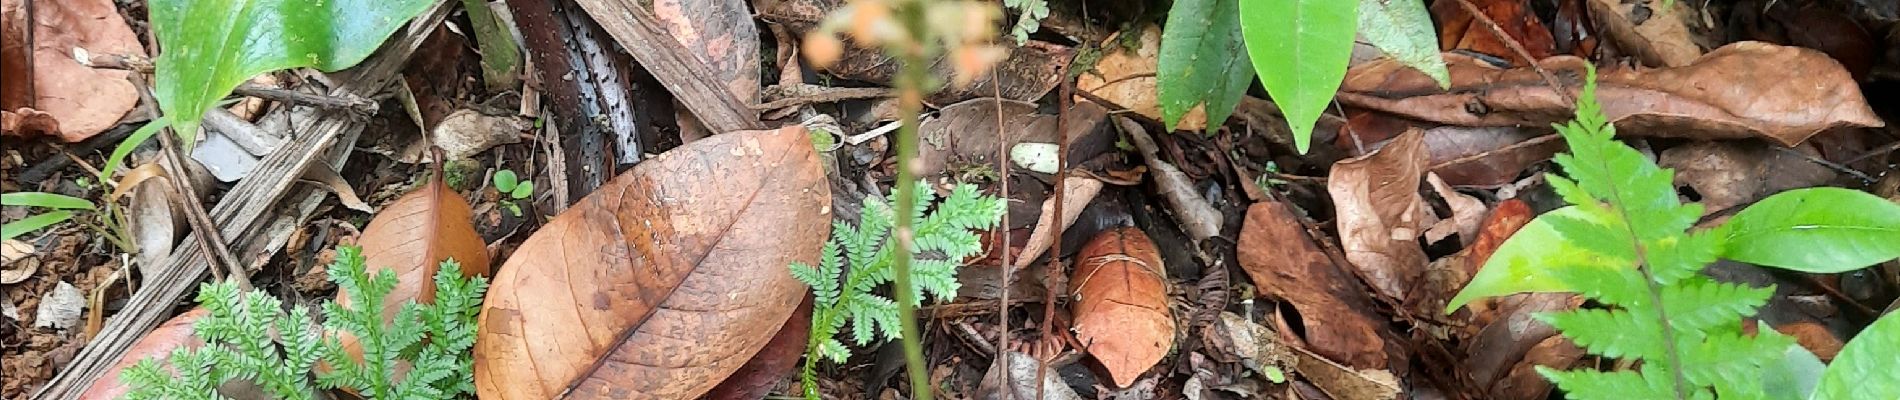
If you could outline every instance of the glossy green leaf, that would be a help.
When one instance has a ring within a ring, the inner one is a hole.
[[[1564,283],[1553,270],[1563,266],[1614,268],[1626,262],[1588,250],[1563,236],[1552,222],[1557,219],[1593,221],[1597,218],[1577,207],[1569,206],[1540,215],[1521,228],[1503,243],[1488,259],[1476,275],[1448,304],[1446,312],[1451,313],[1469,302],[1480,298],[1528,292],[1571,292],[1575,290]]]
[[[155,59],[155,94],[165,115],[172,117],[177,132],[188,137],[194,135],[204,112],[241,83],[258,74],[287,68],[314,67],[323,71],[335,71],[355,65],[367,57],[397,29],[434,3],[428,0],[151,0],[148,5],[154,30],[163,52]]]
[[[534,189],[534,185],[533,181],[521,181],[511,192],[511,196],[516,199],[526,199],[532,195]]]
[[[1239,0],[1177,0],[1169,11],[1167,24],[1164,28],[1158,62],[1158,98],[1165,123],[1171,131],[1185,115],[1197,105],[1203,105],[1208,129],[1224,124],[1251,84],[1255,76],[1243,40],[1238,10]]]
[[[1900,399],[1900,350],[1900,314],[1889,313],[1861,332],[1844,347],[1821,378],[1812,398],[1816,400],[1886,399]]]
[[[130,135],[116,146],[106,162],[102,165],[99,180],[104,181],[112,181],[113,174],[124,162],[125,157],[170,124],[169,118],[161,116],[157,119],[148,122]]]
[[[1335,94],[1344,77],[1355,35],[1357,2],[1348,0],[1243,0],[1239,7],[1246,48],[1256,71],[1269,94],[1282,110],[1294,136],[1297,150],[1303,154],[1309,149],[1314,125]]]
[[[90,209],[94,207],[90,201],[80,198],[60,194],[41,192],[16,192],[0,194],[0,204],[12,206],[27,206],[60,209]]]
[[[71,218],[74,214],[69,211],[56,211],[30,216],[16,221],[8,222],[0,226],[0,240],[10,240],[20,235],[53,225]]]
[[[1859,269],[1900,256],[1900,204],[1861,191],[1839,188],[1809,188],[1782,192],[1749,206],[1727,221],[1728,243],[1721,257],[1742,262],[1813,273],[1835,273]]]
[[[1418,70],[1435,80],[1443,88],[1449,88],[1449,73],[1439,50],[1437,37],[1429,14],[1422,0],[1361,0],[1358,13],[1359,29],[1368,42],[1403,64]]]

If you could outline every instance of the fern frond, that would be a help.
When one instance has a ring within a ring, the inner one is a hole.
[[[1642,358],[1661,357],[1666,353],[1665,342],[1661,327],[1652,315],[1640,315],[1629,310],[1580,309],[1538,315],[1538,319],[1557,328],[1589,353],[1610,357],[1625,358],[1629,357]]]
[[[1682,280],[1679,284],[1662,288],[1661,295],[1674,327],[1679,330],[1689,332],[1703,332],[1719,326],[1737,324],[1744,316],[1753,315],[1758,307],[1764,305],[1773,292],[1773,287],[1755,288],[1733,283],[1723,283],[1700,277]]]

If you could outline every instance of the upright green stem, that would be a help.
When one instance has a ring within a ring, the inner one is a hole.
[[[914,245],[913,212],[916,202],[914,169],[917,155],[918,118],[922,108],[922,97],[929,80],[924,38],[926,27],[923,1],[901,2],[896,10],[896,17],[915,39],[903,45],[909,47],[896,49],[902,69],[896,80],[899,92],[899,118],[901,125],[896,138],[896,168],[897,172],[894,235],[897,247],[893,253],[893,277],[904,351],[913,399],[930,400],[934,391],[929,382],[921,347],[921,336],[914,308],[920,294],[913,290],[911,264]]]

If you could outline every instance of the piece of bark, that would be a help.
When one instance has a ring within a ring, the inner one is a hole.
[[[551,111],[550,129],[559,132],[564,174],[550,179],[564,182],[567,195],[554,200],[564,205],[578,201],[613,176],[612,164],[631,164],[639,159],[627,159],[629,155],[637,156],[646,150],[636,134],[646,127],[634,102],[642,88],[636,82],[632,58],[570,0],[510,0],[509,4],[519,26],[527,53],[541,90],[546,91]],[[610,154],[615,154],[620,162],[609,163]]]
[[[575,0],[606,31],[683,104],[708,128],[715,132],[725,132],[764,129],[764,125],[758,119],[758,114],[720,83],[712,69],[660,27],[656,18],[643,7],[628,0]]]

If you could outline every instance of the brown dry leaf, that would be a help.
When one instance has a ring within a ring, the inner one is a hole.
[[[1664,7],[1661,1],[1644,4],[1637,4],[1616,0],[1587,0],[1590,10],[1603,34],[1616,44],[1623,52],[1634,55],[1646,65],[1653,67],[1679,67],[1688,65],[1702,55],[1702,50],[1693,40],[1681,16],[1694,13],[1686,3],[1676,2],[1673,7]]]
[[[1688,66],[1678,68],[1600,71],[1598,93],[1604,111],[1622,134],[1677,137],[1711,140],[1759,137],[1787,146],[1795,145],[1824,130],[1842,127],[1881,127],[1885,123],[1872,112],[1855,81],[1838,63],[1815,50],[1756,42],[1737,42],[1712,51]],[[1396,62],[1374,61],[1350,70],[1337,98],[1341,103],[1444,124],[1468,126],[1543,126],[1572,118],[1571,104],[1542,81],[1535,72],[1527,68],[1501,69],[1469,56],[1446,53],[1453,87],[1448,91],[1438,89],[1431,79]],[[1577,57],[1561,56],[1544,59],[1541,67],[1561,76],[1582,76],[1588,62]]]
[[[1538,367],[1565,370],[1569,369],[1585,355],[1584,351],[1567,338],[1560,336],[1553,336],[1545,339],[1530,349],[1505,377],[1492,384],[1486,398],[1497,399],[1540,399],[1547,398],[1553,387],[1548,378],[1538,371]]]
[[[1472,16],[1456,1],[1436,1],[1430,7],[1430,12],[1439,23],[1439,38],[1441,50],[1448,51],[1463,49],[1494,56],[1516,63],[1523,62],[1509,47],[1480,21]],[[1526,2],[1518,0],[1471,0],[1473,4],[1497,24],[1507,34],[1522,44],[1532,57],[1541,58],[1552,55],[1555,45],[1550,31],[1527,6]]]
[[[33,96],[30,104],[0,104],[0,108],[32,121],[31,113],[19,109],[28,108],[50,114],[56,121],[60,139],[67,142],[78,142],[118,124],[119,120],[138,103],[138,96],[123,70],[96,69],[80,64],[73,56],[77,48],[93,54],[145,55],[137,37],[119,14],[115,2],[110,0],[35,1],[33,32],[31,78],[15,74],[19,67],[7,67],[7,79],[12,83],[31,82]],[[3,0],[0,5],[7,15],[20,15],[22,0]],[[10,102],[19,100],[10,95],[3,97]],[[24,38],[9,33],[8,40]],[[15,128],[34,126],[26,124]]]
[[[1430,155],[1432,171],[1454,186],[1497,186],[1512,183],[1530,166],[1548,160],[1565,147],[1561,139],[1555,136],[1543,137],[1552,134],[1548,129],[1534,129],[1519,127],[1482,127],[1442,126],[1426,130],[1424,141]],[[1531,143],[1534,139],[1542,142]]]
[[[1845,345],[1840,337],[1836,336],[1830,329],[1821,323],[1813,321],[1798,321],[1774,326],[1775,331],[1794,337],[1799,345],[1811,352],[1818,358],[1825,362],[1830,362],[1838,355]]]
[[[652,14],[666,31],[685,48],[694,49],[691,53],[710,69],[714,77],[726,83],[726,88],[744,104],[757,104],[760,100],[760,36],[746,0],[689,1],[675,0],[657,0],[651,2]],[[684,137],[699,138],[710,134],[684,106],[677,108],[677,118]]]
[[[1815,153],[1813,143],[1806,143],[1792,150],[1770,148],[1746,142],[1723,141],[1719,142],[1700,142],[1674,147],[1662,152],[1658,159],[1659,166],[1676,169],[1676,186],[1691,188],[1705,208],[1705,214],[1712,214],[1732,207],[1749,204],[1775,193],[1790,189],[1824,185],[1835,179],[1839,174],[1834,170],[1807,160],[1791,152]]]
[[[1328,358],[1359,368],[1383,368],[1387,362],[1384,341],[1378,334],[1383,328],[1362,283],[1333,262],[1304,230],[1303,225],[1283,202],[1259,202],[1249,208],[1237,242],[1238,262],[1262,293],[1291,303],[1298,312],[1311,350]]]
[[[1170,311],[1165,267],[1153,241],[1140,230],[1130,226],[1101,233],[1081,249],[1070,281],[1074,285],[1072,309],[1076,339],[1108,372],[1116,387],[1128,387],[1169,353],[1174,342],[1176,324]]]
[[[706,393],[766,345],[807,292],[785,267],[791,261],[815,263],[829,227],[830,191],[806,131],[795,126],[776,130],[725,133],[690,143],[645,161],[603,186],[545,225],[519,247],[495,277],[483,307],[475,353],[475,379],[480,397],[494,399],[546,399],[565,394],[574,398],[693,398]]]
[[[1101,46],[1107,53],[1096,63],[1094,71],[1077,76],[1075,89],[1088,92],[1154,120],[1163,120],[1157,93],[1158,55],[1162,33],[1160,27],[1151,24],[1139,30],[1140,37],[1134,50],[1121,45],[1119,34],[1106,39]],[[1206,128],[1206,116],[1202,107],[1197,106],[1183,115],[1175,129],[1186,131],[1200,131]]]
[[[804,301],[792,312],[778,332],[755,356],[736,372],[702,397],[708,400],[756,400],[766,397],[777,383],[797,368],[798,363],[805,354],[812,316],[813,299],[806,296]]]
[[[1012,258],[1016,269],[1026,268],[1051,247],[1057,230],[1055,216],[1056,197],[1051,196],[1042,204],[1042,213],[1029,238],[1023,242],[1021,251]],[[1061,230],[1065,231],[1076,222],[1086,207],[1100,192],[1104,185],[1101,181],[1083,176],[1076,176],[1065,179],[1063,190],[1067,191],[1063,195]]]
[[[14,239],[8,239],[0,243],[0,285],[11,285],[25,280],[37,272],[40,263],[35,257],[37,251],[32,244]]]
[[[383,211],[370,221],[358,241],[369,273],[376,274],[383,270],[394,271],[399,281],[385,302],[382,313],[385,320],[392,319],[407,302],[432,303],[435,296],[434,278],[442,261],[451,259],[459,263],[464,276],[487,276],[491,270],[486,244],[475,230],[471,210],[467,201],[444,183],[439,168],[423,186],[384,206]],[[346,351],[360,360],[362,352],[355,336],[343,332],[338,338]],[[350,298],[339,292],[336,302],[343,307],[350,307]]]
[[[78,397],[82,400],[102,400],[122,398],[131,388],[119,379],[121,372],[144,359],[169,356],[177,348],[194,348],[203,346],[203,342],[194,336],[193,324],[208,314],[208,310],[198,307],[172,318],[146,334],[129,348],[113,366],[108,369]]]
[[[487,115],[472,109],[458,109],[439,120],[430,130],[432,138],[418,138],[400,150],[394,158],[404,163],[417,163],[432,162],[429,156],[431,146],[440,147],[445,153],[444,158],[450,160],[465,159],[497,145],[519,143],[522,133],[531,129],[530,124],[513,116],[499,116]]]
[[[1427,259],[1417,240],[1432,216],[1418,192],[1427,157],[1422,141],[1422,131],[1412,129],[1372,154],[1336,163],[1329,174],[1327,189],[1336,207],[1336,218],[1342,247],[1355,272],[1381,295],[1391,299],[1405,299],[1408,287],[1424,271]]]
[[[954,173],[970,167],[988,165],[991,171],[1002,171],[1002,166],[996,158],[1000,139],[1007,145],[1005,152],[1021,143],[1056,143],[1059,139],[1056,129],[1057,115],[1040,113],[1034,103],[1006,100],[999,102],[993,97],[967,100],[944,107],[937,116],[921,122],[919,137],[924,141],[919,145],[920,177],[948,171]],[[1070,106],[1065,136],[1070,139],[1069,159],[1072,166],[1107,152],[1115,151],[1116,134],[1103,126],[1109,111],[1099,105],[1088,102],[1076,102]],[[1022,171],[1027,169],[1016,165],[1015,170]],[[999,130],[1008,137],[999,138]],[[1003,128],[997,127],[1000,119]]]

